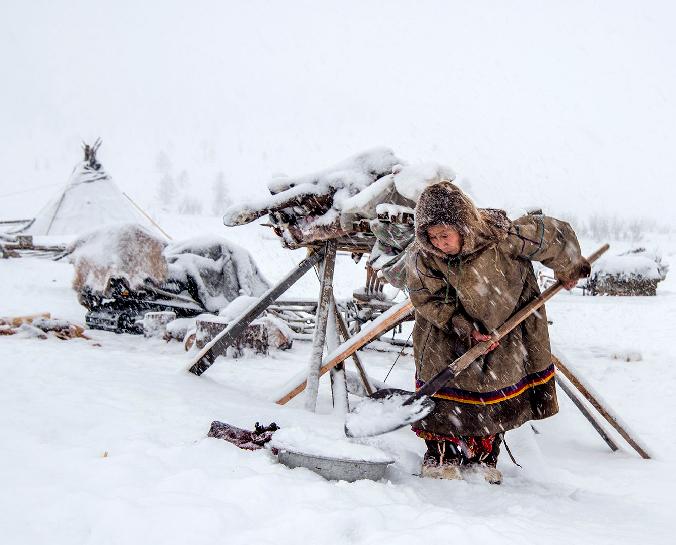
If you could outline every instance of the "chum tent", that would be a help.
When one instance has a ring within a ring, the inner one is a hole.
[[[137,223],[155,230],[150,220],[135,208],[96,159],[96,153],[101,143],[99,138],[93,146],[83,145],[85,156],[84,160],[76,165],[65,187],[37,214],[35,219],[22,231],[26,234],[41,236],[62,236],[75,235],[110,224],[127,223]]]

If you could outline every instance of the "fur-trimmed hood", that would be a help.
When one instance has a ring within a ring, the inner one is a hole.
[[[435,225],[448,225],[454,227],[462,237],[461,255],[466,256],[490,244],[504,240],[507,236],[511,222],[504,211],[495,209],[478,209],[466,194],[454,184],[448,181],[443,181],[426,188],[422,193],[418,201],[415,211],[415,229],[416,241],[421,248],[433,255],[443,258],[448,256],[432,245],[427,232],[428,228]]]

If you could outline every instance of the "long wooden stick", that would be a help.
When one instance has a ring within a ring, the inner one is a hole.
[[[569,385],[557,375],[555,375],[555,379],[556,383],[570,399],[601,437],[613,452],[618,450],[618,446],[605,431],[602,426],[590,412],[586,407],[582,401]]]
[[[125,196],[134,207],[154,225],[168,240],[173,240],[171,236],[160,227],[149,214],[148,214],[138,205],[133,201],[129,195],[123,192],[123,196]]]
[[[316,407],[321,364],[326,338],[328,318],[331,308],[332,286],[336,257],[336,241],[327,241],[324,246],[324,256],[320,284],[320,294],[317,309],[310,362],[306,381],[308,392],[305,401],[305,409],[314,412]]]
[[[359,333],[340,345],[337,349],[330,354],[324,359],[324,363],[320,370],[320,376],[324,374],[331,369],[349,357],[362,347],[395,326],[412,312],[413,308],[412,302],[409,299],[391,308],[372,322]],[[276,401],[277,404],[283,405],[301,393],[306,387],[307,381],[303,381],[286,394]]]
[[[638,439],[633,438],[628,431],[627,425],[621,422],[620,418],[612,412],[600,402],[598,394],[592,393],[591,387],[583,383],[581,379],[565,364],[557,357],[552,354],[552,359],[557,367],[562,373],[594,407],[606,420],[641,457],[645,459],[652,459],[645,447],[640,444]]]

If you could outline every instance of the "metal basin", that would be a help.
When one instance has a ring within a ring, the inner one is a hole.
[[[290,468],[303,467],[316,473],[329,480],[340,480],[350,482],[365,479],[377,481],[383,478],[386,468],[393,460],[381,462],[346,460],[299,453],[281,449],[278,454],[278,461]]]

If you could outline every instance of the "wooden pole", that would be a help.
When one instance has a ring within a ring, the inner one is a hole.
[[[324,257],[320,285],[320,294],[317,309],[310,362],[306,381],[307,387],[307,394],[305,400],[305,409],[314,412],[316,408],[321,365],[326,338],[328,317],[331,310],[332,284],[335,266],[336,252],[336,241],[330,240],[325,243],[324,250]]]
[[[232,323],[207,344],[198,354],[190,364],[189,371],[198,376],[205,372],[214,362],[216,358],[216,353],[223,353],[255,318],[261,314],[265,309],[304,275],[310,269],[324,257],[324,250],[320,250],[309,255],[288,273],[286,277],[266,292],[255,305],[251,307],[239,319]]]
[[[368,395],[371,395],[374,391],[364,367],[358,354],[354,351],[352,358],[361,380]],[[336,306],[336,322],[338,327],[339,333],[342,338],[343,342],[348,341],[350,337],[348,329],[344,319]]]
[[[557,375],[555,375],[556,384],[562,389],[593,427],[613,452],[619,450],[617,444],[613,441],[593,415],[589,412],[580,398],[576,394],[568,384]]]
[[[160,227],[149,214],[148,214],[138,205],[132,200],[130,196],[123,192],[122,193],[137,210],[153,224],[168,240],[173,240],[171,236]]]
[[[324,359],[324,363],[318,372],[320,376],[327,372],[334,367],[349,357],[362,347],[378,337],[398,324],[412,312],[413,306],[409,299],[392,307],[372,322],[364,327],[361,331],[342,344]],[[283,405],[301,393],[306,387],[308,381],[304,380],[275,402],[278,404]]]
[[[345,373],[344,363],[335,367],[330,371],[331,387],[334,411],[339,414],[345,415],[349,410],[349,405],[346,373]],[[326,346],[327,351],[331,352],[340,345],[340,336],[337,321],[337,315],[336,308],[332,297],[327,323]]]
[[[638,439],[633,438],[630,434],[627,425],[621,422],[621,419],[601,403],[599,395],[592,392],[591,386],[587,385],[565,364],[560,359],[552,354],[552,359],[557,367],[563,374],[606,420],[641,457],[645,459],[652,459],[646,448],[640,444]]]

